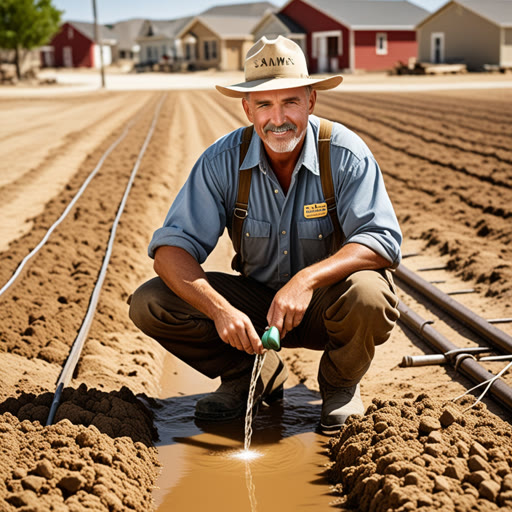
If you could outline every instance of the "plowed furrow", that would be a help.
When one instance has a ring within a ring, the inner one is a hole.
[[[503,163],[512,164],[512,144],[507,146],[492,143],[493,137],[482,137],[479,141],[475,140],[475,134],[466,130],[460,135],[454,135],[454,129],[446,124],[412,115],[392,112],[383,105],[368,106],[354,102],[345,102],[335,101],[335,97],[331,96],[321,102],[336,108],[360,116],[369,121],[380,123],[397,131],[413,135],[426,142],[440,143],[447,147],[459,149]]]
[[[504,147],[509,147],[512,140],[512,135],[508,127],[506,120],[495,121],[482,117],[474,119],[471,115],[467,115],[462,112],[454,112],[451,106],[447,106],[440,110],[436,107],[435,103],[422,105],[421,100],[415,101],[420,96],[412,95],[407,95],[408,100],[397,101],[393,101],[393,96],[389,95],[381,95],[378,97],[371,95],[353,94],[351,92],[350,97],[352,101],[372,106],[384,106],[395,113],[402,113],[416,116],[420,119],[424,118],[436,121],[456,129],[462,128],[474,133],[476,138],[480,134],[488,136],[492,136],[496,138],[496,143]],[[328,93],[325,97],[334,96],[339,96],[339,93]],[[455,98],[453,101],[454,105],[457,101]]]
[[[52,363],[63,364],[83,318],[102,262],[111,227],[125,188],[152,119],[154,108],[159,97],[155,93],[153,102],[138,119],[134,128],[107,159],[101,170],[92,181],[68,217],[61,223],[48,242],[27,266],[24,272],[7,292],[0,298],[0,306],[5,315],[0,336],[0,350],[9,351],[31,358],[39,358]],[[55,218],[55,210],[61,211],[69,201],[70,193],[63,193],[48,205],[42,217]],[[2,254],[0,260],[11,260],[17,255],[24,255],[28,250],[27,239],[17,240],[17,250]],[[102,146],[91,157],[96,163],[104,151]],[[83,178],[84,173],[81,168],[78,173]],[[36,226],[45,224],[36,220]]]
[[[458,119],[464,118],[466,123],[472,120],[487,123],[492,123],[498,125],[507,125],[508,117],[511,113],[503,103],[500,103],[501,107],[499,110],[493,111],[488,98],[481,93],[477,97],[476,101],[472,101],[470,97],[460,93],[455,96],[450,96],[431,93],[414,93],[397,95],[392,93],[380,98],[374,96],[368,99],[374,102],[385,102],[391,109],[408,109],[417,110],[442,116],[453,116]],[[466,110],[468,103],[472,105],[471,111]],[[361,97],[369,95],[358,95]]]
[[[512,177],[506,165],[501,174],[498,170],[499,175],[504,174],[508,181],[494,178],[495,168],[486,168],[481,161],[479,166],[474,162],[474,158],[469,158],[463,152],[445,148],[438,144],[429,144],[412,139],[405,134],[389,132],[385,133],[379,128],[378,124],[366,122],[357,116],[338,113],[333,109],[318,105],[317,113],[339,121],[355,131],[359,134],[371,139],[370,146],[376,142],[397,152],[402,153],[416,160],[415,166],[429,169],[437,167],[447,169],[461,175],[457,180],[464,184],[468,182],[467,177],[478,181],[472,186],[481,187],[485,183],[499,187],[510,188]],[[439,170],[434,174],[441,180],[443,171]],[[508,211],[512,207],[509,205],[501,205]],[[418,179],[429,179],[423,173]],[[425,167],[422,163],[432,164]]]

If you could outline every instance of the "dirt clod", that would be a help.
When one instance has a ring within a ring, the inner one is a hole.
[[[481,404],[462,415],[462,411],[472,399],[462,399],[460,404],[451,405],[469,429],[455,422],[443,429],[441,435],[439,419],[447,404],[424,395],[412,403],[408,401],[374,401],[362,418],[350,418],[336,439],[331,440],[330,454],[334,463],[330,471],[330,482],[341,484],[348,506],[358,506],[361,511],[381,511],[399,509],[399,503],[411,502],[416,507],[433,507],[440,510],[462,502],[467,503],[459,510],[468,510],[475,505],[478,510],[485,510],[482,500],[497,502],[501,487],[498,472],[504,460],[497,455],[486,461],[482,455],[469,455],[477,452],[487,455],[488,451],[484,446],[498,447],[503,436],[510,440],[512,436],[512,427],[491,415]],[[390,437],[378,438],[376,428],[384,413],[397,435]],[[510,472],[512,468],[512,445],[509,441],[502,449]],[[406,443],[398,432],[411,432],[414,436]],[[511,482],[508,478],[505,485],[510,486]],[[434,457],[431,450],[436,448]]]

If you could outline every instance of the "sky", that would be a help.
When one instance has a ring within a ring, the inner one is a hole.
[[[173,19],[197,14],[213,6],[220,5],[251,2],[256,0],[96,0],[96,4],[99,22],[105,24],[132,18]],[[64,12],[63,20],[86,21],[93,21],[93,0],[52,0],[53,5]],[[449,0],[408,0],[432,13]],[[281,8],[288,0],[267,0]]]

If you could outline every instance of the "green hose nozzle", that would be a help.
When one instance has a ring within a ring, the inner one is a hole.
[[[280,335],[278,329],[274,326],[273,326],[266,330],[261,339],[264,348],[276,351],[281,351],[280,339]]]

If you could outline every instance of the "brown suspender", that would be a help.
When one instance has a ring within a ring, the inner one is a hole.
[[[326,119],[320,118],[320,124],[318,146],[320,173],[322,189],[325,201],[327,205],[328,211],[333,227],[333,236],[331,250],[331,254],[334,254],[341,246],[344,241],[344,237],[341,228],[337,214],[336,203],[332,174],[330,155],[330,145],[333,123]]]
[[[242,142],[240,147],[239,170],[239,178],[238,193],[232,220],[232,224],[231,237],[235,253],[232,263],[233,270],[241,271],[241,242],[243,222],[247,216],[252,173],[252,169],[240,169],[247,153],[255,126],[251,125],[244,129],[242,137]]]
[[[233,270],[241,271],[241,257],[240,253],[243,223],[247,215],[252,173],[252,169],[240,169],[249,147],[254,128],[252,125],[244,129],[240,148],[239,171],[239,180],[238,193],[232,220],[231,237],[235,253],[232,263]],[[318,143],[321,184],[324,197],[334,230],[331,253],[336,252],[341,246],[344,239],[337,215],[334,189],[330,159],[330,142],[333,123],[321,117]]]

